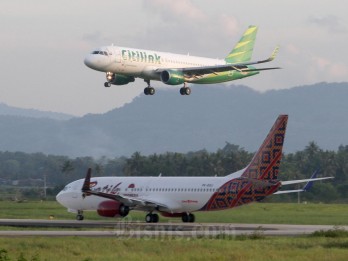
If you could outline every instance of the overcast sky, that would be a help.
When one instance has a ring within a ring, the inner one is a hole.
[[[254,52],[253,59],[263,59],[270,55],[275,45],[279,44],[281,48],[277,59],[267,66],[281,66],[282,70],[263,72],[259,75],[231,83],[247,85],[261,91],[291,87],[325,81],[330,82],[348,81],[348,53],[347,49],[348,37],[348,2],[340,0],[262,0],[237,1],[229,0],[214,1],[208,0],[124,0],[112,1],[62,0],[58,1],[36,0],[0,0],[0,31],[1,35],[0,70],[0,101],[12,106],[67,113],[80,116],[89,113],[102,113],[124,104],[142,93],[146,84],[140,79],[128,85],[104,88],[105,74],[88,69],[83,63],[84,56],[96,47],[111,44],[139,48],[217,58],[224,58],[232,48],[249,25],[258,25],[259,29]],[[154,87],[164,86],[161,82],[152,82]],[[173,89],[179,89],[179,87],[166,86]]]

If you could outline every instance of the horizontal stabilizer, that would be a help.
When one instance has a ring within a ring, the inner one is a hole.
[[[312,186],[314,181],[316,181],[330,179],[335,178],[333,177],[328,177],[316,178],[316,177],[319,172],[319,170],[316,170],[309,179],[296,180],[286,181],[281,181],[282,186],[283,185],[287,185],[296,184],[307,182],[305,186],[301,189],[291,190],[282,190],[275,193],[273,194],[284,194],[289,193],[304,192],[309,190]]]
[[[332,179],[335,177],[324,177],[320,178],[308,179],[297,180],[285,181],[281,181],[281,183],[283,186],[286,185],[296,184],[301,183],[315,181],[330,179]]]

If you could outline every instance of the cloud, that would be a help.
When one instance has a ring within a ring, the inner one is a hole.
[[[345,81],[348,74],[348,66],[344,64],[335,62],[325,58],[317,56],[313,56],[312,59],[312,69],[317,72],[317,74],[328,78],[324,80],[331,81]]]
[[[239,34],[239,24],[237,19],[233,16],[229,16],[225,14],[221,14],[219,18],[220,24],[220,28],[224,28],[224,32],[225,31],[231,36],[235,36],[238,32]]]
[[[95,32],[87,33],[83,34],[82,39],[82,40],[95,45],[96,44],[100,44],[111,43],[113,38],[106,36],[99,31],[93,31]]]
[[[300,50],[299,47],[298,47],[295,45],[291,43],[290,43],[286,45],[285,48],[289,53],[293,55],[297,55],[300,54]]]
[[[230,50],[233,46],[231,42],[237,43],[240,35],[245,28],[238,27],[238,21],[234,16],[222,13],[211,13],[201,5],[199,1],[185,0],[179,0],[175,1],[167,0],[154,0],[152,1],[143,1],[142,8],[147,17],[149,17],[149,23],[142,31],[137,34],[137,43],[142,42],[142,48],[155,49],[177,53],[185,53],[189,52],[192,55],[210,57],[224,57]],[[225,50],[220,47],[226,48]]]
[[[330,32],[338,33],[342,33],[347,31],[347,28],[341,23],[339,18],[337,16],[333,15],[326,15],[328,16],[324,16],[318,17],[312,16],[308,18],[308,23],[311,24],[321,27],[325,28]]]
[[[179,15],[181,19],[195,20],[194,21],[205,19],[206,15],[199,7],[194,5],[191,0],[178,0],[174,1],[170,0],[154,0],[150,1],[144,1],[143,6],[153,11],[154,10],[159,11],[158,13],[163,16],[167,19],[176,19]]]

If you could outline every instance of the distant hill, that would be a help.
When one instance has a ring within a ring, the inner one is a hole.
[[[67,120],[73,118],[74,116],[62,113],[52,112],[43,111],[31,109],[25,109],[14,107],[8,106],[8,105],[4,103],[0,103],[0,115],[23,116],[22,117],[43,118],[45,118],[59,120]]]
[[[42,152],[48,154],[75,156],[128,156],[139,150],[142,154],[159,153],[168,151],[177,152],[185,152],[203,149],[213,151],[224,146],[226,142],[239,145],[249,151],[255,151],[261,143],[279,114],[289,114],[288,130],[284,149],[286,153],[302,150],[311,141],[315,141],[322,149],[337,150],[338,145],[348,145],[348,83],[320,83],[314,85],[297,87],[286,90],[269,91],[264,93],[260,93],[244,86],[238,86],[232,85],[228,87],[220,85],[211,86],[192,86],[192,94],[188,96],[180,96],[177,88],[159,89],[154,96],[149,97],[142,95],[124,106],[100,115],[90,114],[83,117],[62,121],[50,119],[12,116],[0,116],[0,150],[31,152]]]

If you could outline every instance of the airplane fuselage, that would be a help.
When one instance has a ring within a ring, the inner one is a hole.
[[[57,196],[57,201],[70,210],[78,213],[77,219],[83,219],[82,214],[84,210],[97,210],[98,214],[105,217],[127,216],[130,210],[140,210],[148,212],[146,216],[146,222],[158,222],[158,213],[171,217],[182,217],[183,222],[194,222],[195,218],[192,212],[199,211],[211,211],[222,210],[236,207],[253,202],[262,200],[266,197],[275,193],[281,188],[282,182],[278,180],[278,175],[288,115],[280,115],[277,119],[263,143],[250,162],[245,168],[224,177],[101,177],[91,178],[91,167],[87,172],[86,178],[78,180],[67,185]]]
[[[108,87],[115,85],[124,85],[135,81],[135,78],[142,78],[147,83],[147,87],[143,90],[145,95],[155,95],[155,88],[151,86],[150,81],[153,80],[160,81],[167,85],[177,85],[184,84],[180,91],[180,95],[190,95],[191,90],[186,83],[206,84],[210,84],[226,82],[252,76],[264,70],[268,70],[279,69],[279,67],[267,68],[256,68],[251,65],[259,64],[273,61],[278,51],[277,47],[268,59],[256,61],[250,61],[256,37],[257,30],[257,26],[249,26],[238,43],[236,45],[224,59],[213,59],[209,58],[149,50],[115,46],[105,46],[96,49],[86,56],[84,61],[85,65],[92,69],[106,73],[106,81],[103,86]]]
[[[85,58],[84,63],[92,69],[103,72],[107,72],[117,74],[133,77],[137,77],[149,80],[161,81],[161,70],[170,68],[172,70],[186,68],[198,68],[208,66],[213,66],[226,65],[226,61],[222,59],[215,59],[186,55],[176,54],[165,52],[159,52],[155,51],[114,46],[107,46],[96,49]],[[185,74],[184,77],[184,82],[205,84],[225,82],[250,76],[259,73],[254,71],[250,72],[241,72],[234,70],[221,72],[199,75],[201,76]],[[179,80],[177,84],[182,84]],[[175,83],[170,85],[177,85]]]
[[[91,189],[94,191],[125,197],[137,198],[144,200],[155,201],[160,198],[162,204],[169,206],[173,213],[192,212],[202,210],[212,210],[203,208],[214,194],[221,194],[225,193],[238,194],[238,191],[229,191],[221,190],[223,184],[231,180],[231,175],[224,177],[96,177],[91,179]],[[84,180],[80,179],[69,184],[57,196],[57,200],[63,205],[72,210],[97,210],[101,202],[105,201],[105,198],[94,196],[83,197],[81,190]],[[137,206],[133,209],[147,210],[147,206]],[[240,176],[241,171],[233,174],[236,177]],[[162,209],[159,206],[158,211],[168,211],[168,209]]]

